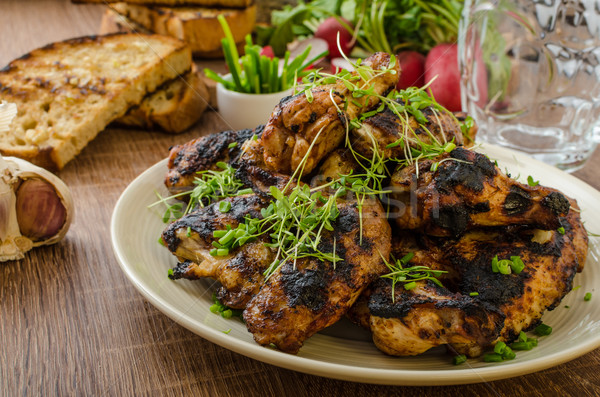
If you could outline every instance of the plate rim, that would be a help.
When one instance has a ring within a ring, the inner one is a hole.
[[[117,200],[112,213],[110,226],[111,242],[114,254],[121,269],[139,293],[161,312],[173,321],[199,336],[228,350],[265,363],[300,372],[334,379],[372,384],[412,386],[452,385],[487,382],[529,374],[551,368],[582,356],[600,347],[600,334],[579,343],[576,346],[518,363],[508,361],[487,367],[471,367],[457,368],[449,364],[450,370],[437,370],[425,371],[421,370],[376,368],[360,367],[323,361],[282,352],[243,340],[234,339],[193,319],[189,315],[170,305],[134,274],[133,269],[126,261],[120,245],[116,238],[120,212],[129,195],[133,190],[158,168],[166,167],[168,159],[165,158],[146,169],[129,183]],[[553,171],[583,189],[596,192],[600,199],[600,192],[587,183],[568,173],[522,153],[495,145],[477,143],[476,149],[483,149],[484,154],[491,150],[507,157],[514,157],[517,162],[526,162]],[[423,379],[424,374],[428,380]]]

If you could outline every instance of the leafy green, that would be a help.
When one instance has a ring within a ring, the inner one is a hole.
[[[353,27],[346,26],[355,36],[359,47],[368,52],[382,51],[392,53],[404,49],[409,49],[426,52],[437,44],[444,42],[455,42],[458,34],[458,23],[464,0],[339,0],[335,2],[323,0],[316,0],[311,2],[300,2],[296,7],[286,6],[281,11],[273,11],[271,21],[272,27],[259,31],[259,43],[271,45],[277,55],[284,54],[287,44],[296,38],[313,35],[322,20],[331,16],[338,16],[351,22]]]

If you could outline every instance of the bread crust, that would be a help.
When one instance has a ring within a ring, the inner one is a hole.
[[[0,99],[17,104],[18,113],[7,132],[0,134],[0,154],[19,157],[48,169],[60,170],[72,159],[102,130],[112,121],[125,114],[130,107],[141,102],[146,94],[154,91],[165,82],[191,69],[191,53],[189,47],[179,40],[159,35],[111,34],[102,36],[87,36],[50,44],[26,54],[10,63],[0,71]]]
[[[166,83],[155,92],[146,96],[139,106],[132,107],[125,116],[115,120],[115,123],[126,126],[147,129],[160,129],[165,132],[176,134],[185,131],[198,121],[209,105],[209,95],[207,87],[194,67],[190,72],[183,76],[178,76],[173,80]]]
[[[246,35],[251,33],[256,23],[256,13],[257,7],[253,5],[243,9],[232,9],[197,7],[179,7],[175,8],[167,7],[138,5],[121,2],[109,5],[114,11],[134,24],[129,24],[121,19],[120,25],[129,25],[134,29],[138,26],[158,34],[168,35],[184,41],[190,46],[194,56],[205,58],[222,58],[221,39],[225,36],[217,18],[218,15],[223,15],[229,26],[236,43],[243,43]]]

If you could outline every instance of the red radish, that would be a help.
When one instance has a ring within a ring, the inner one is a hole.
[[[426,58],[425,69],[425,82],[428,83],[436,76],[437,76],[428,88],[437,102],[451,111],[460,111],[462,107],[461,103],[460,82],[460,74],[458,65],[457,52],[458,49],[456,44],[440,44],[431,49]],[[477,82],[482,98],[482,102],[487,100],[487,75],[484,67],[480,67],[477,71]],[[483,60],[477,64],[483,65]],[[477,57],[481,58],[480,53]]]
[[[340,47],[345,55],[349,55],[353,47],[354,43],[352,39],[352,34],[340,23],[336,17],[329,17],[322,22],[315,33],[314,37],[323,39],[328,43],[329,53],[329,59],[340,57],[342,56],[338,48],[337,41],[338,31],[340,38]],[[340,18],[342,20],[353,29],[352,25],[347,20]]]
[[[349,62],[344,58],[339,57],[341,58],[335,58],[331,59],[331,71],[333,74],[337,74],[339,72],[344,69],[349,71],[353,71],[355,69],[354,68],[350,62]],[[351,59],[350,60],[350,61],[354,62],[357,60]]]
[[[259,55],[263,55],[271,59],[273,59],[275,56],[274,52],[271,46],[269,45],[262,47],[261,52],[260,50]]]
[[[409,87],[422,87],[425,82],[425,61],[426,59],[424,55],[415,51],[402,51],[397,56],[397,60],[400,64],[401,70],[400,76],[397,85],[397,89],[405,89]]]

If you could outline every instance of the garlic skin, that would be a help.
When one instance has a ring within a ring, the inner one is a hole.
[[[66,184],[56,176],[48,171],[19,158],[0,156],[0,261],[22,259],[25,252],[36,246],[53,244],[61,240],[68,231],[73,215],[74,207],[70,191]]]

